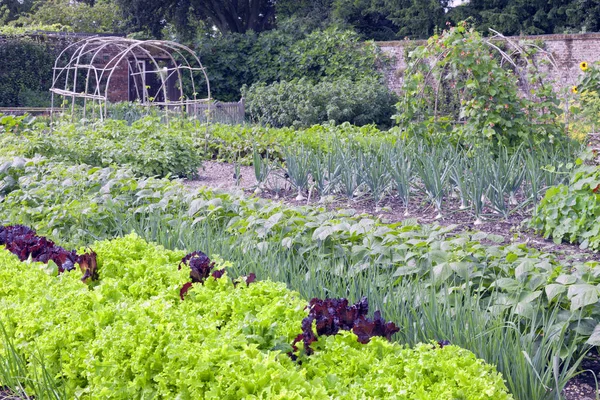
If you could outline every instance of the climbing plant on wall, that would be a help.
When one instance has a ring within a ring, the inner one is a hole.
[[[492,144],[516,144],[526,141],[541,142],[554,141],[563,136],[564,128],[557,117],[562,113],[559,99],[553,90],[550,82],[542,80],[533,60],[534,53],[543,50],[535,45],[525,46],[508,41],[502,41],[500,37],[486,39],[464,22],[430,38],[426,45],[418,47],[409,54],[408,65],[403,86],[403,96],[397,106],[398,112],[396,119],[405,134],[450,137],[456,142],[475,144],[486,142]]]

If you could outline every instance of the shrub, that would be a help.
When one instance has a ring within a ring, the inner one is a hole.
[[[324,79],[345,78],[355,80],[370,76],[380,76],[376,66],[382,62],[378,48],[372,43],[363,43],[355,32],[334,28],[306,32],[294,25],[286,25],[279,29],[258,34],[252,32],[245,34],[231,34],[222,36],[202,38],[193,46],[207,70],[213,97],[222,101],[235,101],[239,99],[241,86],[260,82],[271,83],[282,80],[288,81],[303,78],[314,83]]]
[[[308,79],[303,78],[292,81],[283,81],[269,85],[262,83],[241,89],[246,100],[247,112],[253,120],[276,127],[290,126],[297,127],[305,127],[329,121],[337,123],[348,122],[355,125],[377,124],[385,126],[390,123],[396,96],[377,78],[365,78],[356,82],[346,78],[331,80],[327,79],[317,83],[312,83]]]
[[[189,271],[176,269],[182,254],[149,244],[134,235],[113,241],[95,243],[100,279],[91,289],[80,281],[80,272],[66,273],[58,277],[39,263],[22,263],[4,250],[0,250],[0,306],[4,311],[0,319],[15,347],[26,359],[43,358],[46,369],[59,378],[69,397],[128,399],[145,397],[168,398],[310,398],[317,399],[394,398],[401,392],[408,399],[462,398],[467,399],[511,399],[501,377],[492,367],[479,360],[470,352],[455,346],[419,345],[412,349],[375,337],[365,345],[359,343],[355,335],[348,332],[321,338],[314,344],[315,352],[311,357],[301,356],[302,363],[295,362],[286,354],[294,337],[301,331],[301,320],[306,316],[305,303],[297,293],[289,291],[284,284],[267,281],[234,285],[226,275],[219,279],[208,278],[203,284],[195,284],[182,302],[179,295],[180,288],[189,278]],[[31,366],[26,372],[35,377],[36,370]],[[0,355],[7,350],[0,346]]]
[[[546,238],[552,237],[555,243],[560,243],[564,241],[580,243],[580,248],[589,248],[596,251],[600,250],[600,167],[581,164],[582,160],[578,158],[577,163],[581,165],[572,173],[569,185],[560,185],[549,188],[535,211],[529,224]]]
[[[26,37],[7,38],[0,45],[0,107],[33,106],[46,105],[47,95],[43,95],[43,100],[35,98],[34,93],[47,93],[51,86],[52,80],[52,70],[55,59],[60,51],[66,43],[59,43],[45,42]]]

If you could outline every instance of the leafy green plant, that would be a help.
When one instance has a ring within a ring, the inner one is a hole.
[[[409,53],[409,64],[403,88],[403,97],[397,105],[398,111],[395,119],[406,134],[424,137],[430,140],[449,140],[466,145],[503,145],[517,146],[521,143],[551,143],[566,139],[564,124],[560,122],[561,111],[558,98],[549,84],[544,84],[531,62],[522,62],[527,66],[521,66],[518,60],[514,60],[500,48],[501,44],[486,40],[465,22],[431,37],[426,44]],[[528,59],[533,56],[535,47],[526,46],[517,50],[521,58]],[[524,97],[520,95],[518,85],[520,80],[531,88]]]
[[[7,115],[0,113],[0,134],[17,134],[21,133],[25,130],[34,122],[35,118],[32,118],[27,114],[21,116]]]
[[[389,126],[393,112],[393,105],[396,101],[395,95],[377,78],[368,77],[361,80],[355,81],[348,78],[332,80],[322,80],[316,84],[305,78],[289,81],[281,81],[268,85],[260,83],[242,89],[243,96],[246,100],[247,112],[252,120],[275,127],[282,127],[286,126],[300,128],[331,121],[338,123],[348,122],[355,125],[377,124],[383,126]]]
[[[572,262],[529,248],[525,244],[489,245],[504,238],[480,233],[453,234],[452,227],[420,225],[410,219],[403,223],[389,224],[347,211],[330,212],[319,207],[288,207],[277,203],[204,189],[190,193],[177,181],[135,178],[131,172],[83,167],[71,167],[42,160],[17,160],[3,165],[0,180],[14,182],[3,189],[0,210],[3,223],[26,223],[64,244],[86,245],[95,238],[109,238],[135,231],[146,238],[172,248],[201,248],[235,261],[235,270],[243,276],[255,271],[259,277],[282,280],[308,297],[348,297],[352,302],[367,294],[375,306],[406,328],[400,333],[407,343],[446,339],[469,349],[499,367],[506,376],[512,392],[520,398],[547,398],[553,394],[544,388],[564,385],[585,346],[600,343],[595,333],[599,320],[594,292],[599,281],[596,262]],[[571,367],[556,364],[566,346],[573,354]],[[539,340],[556,337],[552,346],[539,350]],[[414,295],[415,305],[405,309],[410,292]],[[529,362],[523,353],[523,343],[527,343]],[[94,212],[82,212],[83,205],[89,205]],[[463,292],[469,287],[476,296]],[[558,327],[556,336],[548,334]],[[421,321],[431,321],[424,327]]]
[[[52,127],[52,134],[48,134],[48,127],[29,130],[18,137],[6,138],[6,142],[14,141],[22,156],[30,157],[39,155],[58,160],[104,167],[114,164],[131,167],[136,173],[146,176],[194,176],[201,165],[202,158],[195,141],[195,131],[189,126],[183,130],[174,123],[171,127],[162,124],[158,116],[148,116],[129,125],[124,121],[107,120],[87,126],[74,123],[62,122]]]
[[[306,312],[304,302],[281,283],[257,282],[247,285],[233,282],[226,276],[206,279],[203,284],[194,284],[182,302],[178,290],[189,277],[189,271],[176,269],[182,255],[145,242],[135,235],[108,242],[98,242],[94,246],[98,254],[100,279],[92,291],[70,272],[58,279],[32,264],[22,263],[6,252],[0,250],[0,281],[3,288],[10,289],[18,287],[23,290],[2,290],[0,304],[9,311],[0,317],[8,336],[24,357],[32,355],[32,342],[36,342],[40,354],[46,357],[48,371],[56,373],[68,397],[80,394],[97,397],[130,398],[144,396],[172,397],[179,395],[209,398],[273,395],[318,398],[392,397],[404,390],[408,398],[418,398],[426,393],[434,399],[460,395],[470,399],[490,398],[510,399],[501,376],[492,367],[477,359],[472,353],[453,345],[439,346],[423,344],[410,348],[375,337],[365,345],[358,342],[356,335],[346,331],[334,336],[322,336],[313,345],[314,353],[309,357],[301,356],[302,363],[296,363],[286,354]],[[37,322],[54,327],[45,331],[26,323],[34,310],[38,310]],[[26,376],[34,376],[33,366],[26,365]],[[406,367],[419,368],[417,373],[406,373]],[[217,261],[221,267],[227,268],[228,262]],[[432,385],[431,380],[445,383]],[[192,371],[200,372],[201,380]]]
[[[569,184],[549,188],[536,209],[530,223],[532,227],[543,234],[546,238],[551,237],[557,244],[564,240],[572,243],[577,241],[582,248],[589,248],[595,250],[600,250],[600,225],[597,221],[600,217],[600,170],[597,166],[585,165],[582,159],[577,159],[578,166],[571,175]]]

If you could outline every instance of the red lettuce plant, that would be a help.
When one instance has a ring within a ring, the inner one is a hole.
[[[86,282],[90,279],[93,280],[97,279],[97,270],[96,255],[92,250],[90,253],[79,255],[73,250],[69,251],[57,245],[52,241],[44,237],[37,235],[35,231],[28,227],[20,225],[14,225],[12,226],[0,226],[0,245],[4,245],[6,249],[16,255],[22,261],[29,259],[36,262],[48,263],[50,261],[54,262],[58,267],[58,272],[61,273],[75,269],[75,263],[79,264],[81,269],[84,274],[82,281]]]
[[[367,318],[368,308],[368,302],[365,297],[350,307],[347,299],[323,299],[313,298],[309,303],[309,315],[302,322],[302,333],[297,336],[292,344],[294,351],[297,351],[296,343],[303,341],[306,354],[311,355],[313,351],[310,345],[318,340],[317,336],[335,335],[341,330],[351,331],[356,334],[359,342],[365,344],[369,342],[372,337],[377,336],[385,337],[390,341],[392,335],[400,330],[393,322],[386,322],[381,316],[380,311],[375,311],[373,319]],[[312,328],[313,322],[316,322],[316,336]]]

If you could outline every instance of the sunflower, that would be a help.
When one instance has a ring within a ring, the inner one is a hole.
[[[576,94],[578,93],[578,89],[577,86],[573,86],[571,90],[572,92],[572,93]]]
[[[589,67],[588,63],[585,61],[584,61],[580,63],[580,68],[582,71],[586,71]]]

